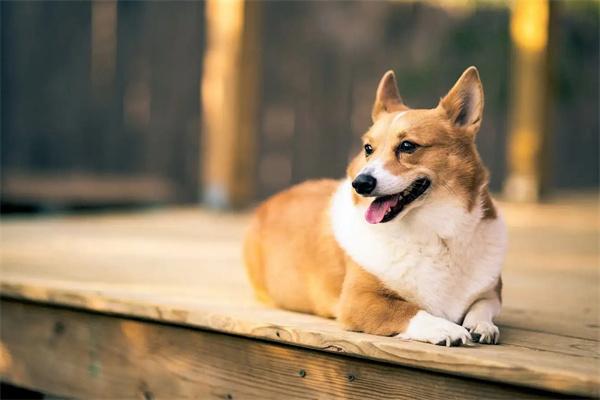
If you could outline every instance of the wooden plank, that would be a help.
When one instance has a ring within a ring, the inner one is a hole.
[[[169,211],[95,217],[78,217],[74,219],[8,220],[3,223],[3,244],[0,254],[4,263],[5,274],[14,273],[38,278],[128,283],[138,285],[185,286],[180,290],[202,292],[213,286],[223,291],[217,299],[228,297],[227,292],[234,292],[236,301],[243,303],[250,294],[241,264],[240,243],[247,221],[246,216],[182,209]],[[577,337],[597,338],[599,309],[597,264],[598,222],[587,206],[564,208],[553,206],[534,208],[528,205],[523,207],[526,212],[516,212],[522,208],[506,207],[505,211],[510,227],[510,248],[504,273],[505,287],[503,320],[510,326],[540,330]],[[572,224],[587,221],[577,232]],[[561,229],[550,226],[553,220]],[[517,225],[524,223],[532,228],[524,228]],[[54,257],[47,257],[50,248]],[[167,263],[170,268],[160,268]]]
[[[557,398],[552,394],[485,382],[446,376],[429,372],[369,362],[243,338],[167,325],[3,300],[1,319],[2,345],[0,349],[0,374],[5,381],[62,396],[81,398],[218,398],[233,399],[254,398],[269,399],[292,398],[406,399],[419,398],[491,398]]]
[[[390,363],[574,394],[597,395],[600,387],[598,277],[597,271],[598,237],[597,204],[585,203],[539,206],[527,205],[507,206],[504,211],[515,243],[511,244],[504,275],[505,283],[504,308],[500,318],[502,345],[451,349],[343,331],[334,321],[265,307],[254,300],[243,270],[240,255],[240,244],[248,216],[186,209],[130,214],[29,220],[17,219],[3,221],[0,254],[2,269],[0,292],[8,296],[181,324],[271,340]]]
[[[233,302],[229,304],[222,301],[211,303],[210,298],[178,295],[175,288],[170,292],[135,290],[124,286],[118,291],[106,290],[93,283],[73,289],[73,284],[68,284],[69,289],[49,289],[49,282],[37,287],[32,281],[21,286],[3,283],[0,289],[3,294],[15,298],[31,299],[46,303],[66,305],[127,316],[134,316],[204,328],[251,337],[272,340],[330,352],[453,374],[527,386],[560,392],[584,395],[596,395],[600,386],[600,369],[598,357],[598,343],[594,341],[541,334],[514,329],[502,330],[502,344],[498,346],[476,345],[470,348],[447,348],[420,343],[343,331],[334,321],[326,320],[313,316],[266,308],[259,304]]]

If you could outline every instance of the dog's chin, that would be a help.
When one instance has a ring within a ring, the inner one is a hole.
[[[398,220],[410,210],[421,205],[429,192],[430,192],[431,182],[430,178],[419,178],[414,181],[405,189],[401,192],[394,194],[375,197],[368,207],[365,213],[365,219],[372,224],[376,224],[387,223],[394,220]]]

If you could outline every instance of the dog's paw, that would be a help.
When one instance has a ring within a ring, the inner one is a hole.
[[[410,321],[405,331],[395,336],[404,339],[413,340],[446,346],[458,346],[467,343],[471,338],[469,332],[463,327],[442,318],[436,317],[424,311],[419,311]]]
[[[499,331],[498,327],[491,322],[487,321],[482,321],[462,325],[468,329],[471,335],[473,341],[484,344],[497,344],[499,340]]]

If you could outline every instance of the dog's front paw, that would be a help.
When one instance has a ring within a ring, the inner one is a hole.
[[[465,323],[464,322],[463,326],[468,329],[474,342],[478,342],[484,344],[497,344],[499,340],[499,331],[498,327],[489,321],[479,321],[481,322]]]
[[[397,335],[399,338],[431,343],[436,345],[453,346],[458,346],[462,344],[466,344],[471,338],[469,332],[463,327],[442,318],[436,317],[426,312],[421,310],[411,319],[405,331]]]

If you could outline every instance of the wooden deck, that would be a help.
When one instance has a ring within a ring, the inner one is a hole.
[[[537,397],[567,395],[598,396],[600,392],[600,369],[599,218],[596,198],[543,205],[502,205],[510,230],[510,248],[504,272],[504,307],[499,322],[501,330],[501,345],[448,348],[342,331],[334,321],[266,307],[254,300],[241,264],[240,245],[248,215],[222,214],[192,209],[155,210],[131,214],[4,219],[1,224],[1,308],[0,377],[6,382],[69,397],[132,397],[299,398],[360,398]]]

